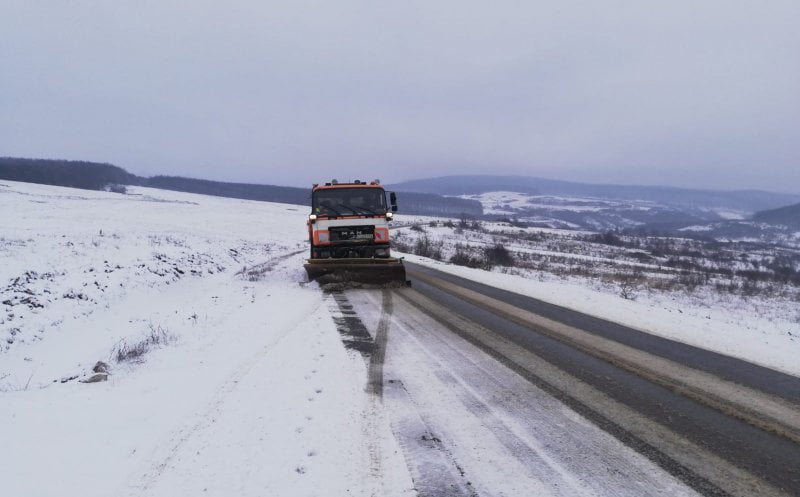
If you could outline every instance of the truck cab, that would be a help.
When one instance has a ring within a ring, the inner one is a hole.
[[[357,180],[351,183],[342,183],[334,180],[329,183],[313,185],[311,195],[311,212],[308,218],[308,231],[311,259],[349,259],[390,258],[390,243],[389,224],[397,208],[395,194],[391,192],[388,202],[385,188],[376,180],[369,183]]]

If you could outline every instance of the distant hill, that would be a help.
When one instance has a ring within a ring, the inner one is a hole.
[[[119,167],[110,164],[76,161],[14,158],[0,158],[0,179],[96,190],[101,190],[111,185],[134,185],[193,193],[251,200],[285,203],[309,206],[310,190],[306,188],[270,185],[223,182],[172,176],[139,177]],[[458,198],[451,198],[429,193],[407,193],[398,191],[398,201],[401,213],[440,216],[458,216],[462,214],[477,217],[483,214],[482,204],[478,201]]]
[[[143,178],[139,185],[168,190],[234,198],[304,205],[309,205],[310,195],[310,190],[305,188],[241,183],[231,183],[173,176],[155,176],[150,178]]]
[[[430,193],[438,193],[444,195],[473,195],[498,191],[505,191],[539,195],[585,197],[625,200],[644,200],[691,208],[730,209],[752,213],[800,202],[800,194],[785,194],[754,190],[726,191],[702,190],[668,187],[591,184],[522,176],[465,175],[440,177],[408,181],[392,185],[395,190]]]
[[[436,194],[420,193],[397,190],[398,201],[402,213],[404,213],[448,217],[457,217],[464,215],[471,217],[481,217],[483,214],[483,206],[479,201],[470,199],[465,199],[453,197],[446,197]]]
[[[777,224],[784,225],[796,228],[800,228],[800,203],[796,204],[774,209],[757,212],[752,218],[756,221],[772,224]]]
[[[0,157],[0,179],[94,190],[99,190],[110,184],[118,184],[131,185],[138,184],[141,179],[119,167],[110,164],[79,161],[27,159]]]
[[[306,188],[240,183],[231,183],[170,176],[155,176],[151,178],[141,179],[140,185],[156,188],[209,195],[295,204],[308,206],[310,202],[310,189]],[[436,194],[405,192],[398,192],[401,213],[438,216],[457,216],[464,214],[471,216],[481,216],[483,212],[481,203],[474,200],[444,197]]]

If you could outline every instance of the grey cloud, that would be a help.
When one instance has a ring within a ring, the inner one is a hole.
[[[535,2],[408,1],[404,2],[320,1],[38,1],[10,0],[0,6],[0,113],[0,155],[107,160],[142,174],[166,173],[233,180],[303,185],[329,176],[380,177],[386,181],[458,173],[527,174],[578,180],[800,191],[800,91],[800,33],[795,29],[800,7],[795,1]]]

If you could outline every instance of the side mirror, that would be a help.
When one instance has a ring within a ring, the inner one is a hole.
[[[396,193],[394,192],[390,192],[390,201],[392,213],[397,211],[397,200]]]

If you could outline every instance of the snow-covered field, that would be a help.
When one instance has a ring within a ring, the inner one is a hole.
[[[626,201],[584,197],[575,197],[544,195],[533,195],[524,193],[496,191],[475,195],[463,195],[461,197],[480,201],[486,214],[516,215],[523,211],[532,209],[553,210],[560,210],[576,212],[596,212],[606,209],[616,208],[620,209],[647,210],[659,207],[658,203],[645,201]]]
[[[417,223],[417,229],[404,228],[395,237],[408,248],[404,256],[411,261],[613,321],[635,328],[800,376],[800,292],[791,286],[762,294],[746,295],[719,290],[715,285],[697,285],[690,290],[680,287],[670,290],[655,290],[643,284],[626,286],[625,275],[651,271],[653,281],[680,279],[679,268],[664,266],[657,258],[640,262],[635,258],[638,251],[629,251],[583,241],[586,232],[531,228],[513,231],[520,233],[518,238],[496,237],[503,229],[500,223],[484,223],[477,229],[448,227],[439,220],[399,216],[399,221]],[[530,257],[527,268],[496,266],[489,270],[446,263],[458,247],[478,254],[500,242],[515,258]],[[412,254],[424,239],[441,261]]]
[[[495,220],[505,219],[514,220],[515,224],[549,228],[575,230],[581,229],[597,231],[610,230],[625,230],[638,233],[672,230],[676,233],[700,235],[722,241],[754,242],[800,249],[800,234],[791,226],[752,221],[753,212],[741,209],[678,203],[660,202],[650,200],[601,198],[582,196],[538,195],[507,191],[493,191],[479,194],[459,195],[465,199],[475,200],[483,204],[484,218]]]
[[[731,208],[664,202],[640,199],[619,199],[582,196],[538,195],[506,191],[495,191],[459,197],[480,201],[487,217],[495,219],[507,218],[532,225],[563,229],[589,229],[596,230],[619,229],[652,229],[663,230],[667,225],[686,226],[691,224],[711,230],[726,226],[725,220],[740,226],[740,230],[746,229],[744,220],[749,218],[753,212]],[[772,226],[769,231],[761,233],[763,240],[778,242],[783,241],[788,234]]]
[[[0,447],[0,479],[3,496],[86,495],[318,495],[324,487],[326,495],[404,494],[412,485],[388,426],[377,431],[387,436],[376,441],[364,388],[366,371],[363,359],[343,349],[324,296],[317,288],[303,285],[302,261],[305,251],[305,211],[295,206],[236,200],[137,188],[127,195],[0,181]],[[107,382],[85,383],[98,360],[111,367]],[[382,476],[370,473],[375,443],[385,445]],[[139,357],[119,355],[149,342],[150,350]]]

